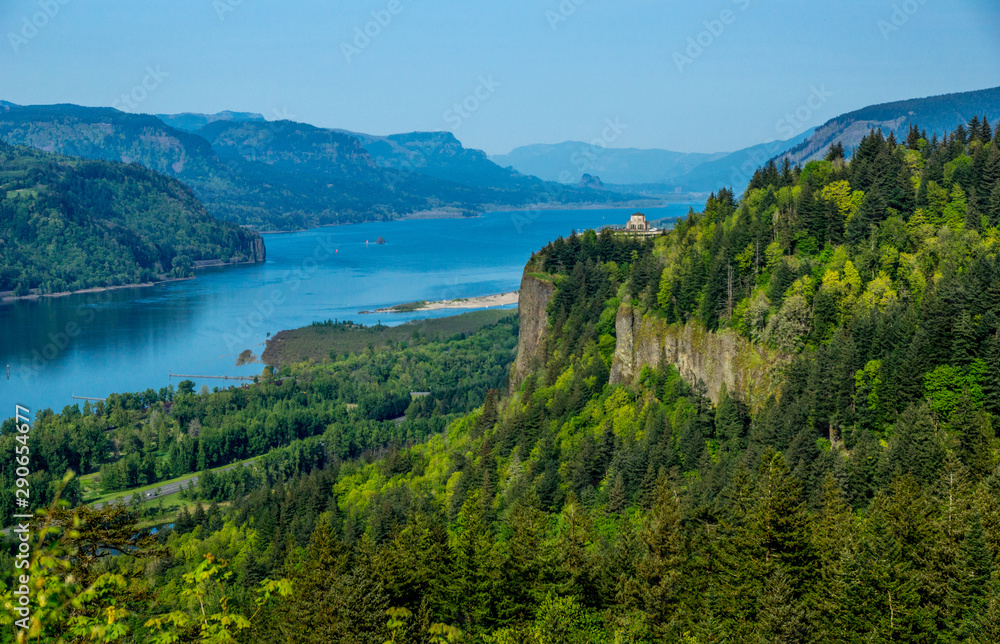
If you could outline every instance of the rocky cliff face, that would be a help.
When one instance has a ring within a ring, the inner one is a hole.
[[[526,268],[522,278],[518,304],[519,320],[519,332],[518,351],[511,378],[511,389],[517,388],[529,374],[544,363],[545,339],[549,325],[547,310],[548,305],[555,292],[555,287],[553,283],[534,275]]]
[[[611,384],[629,384],[636,379],[644,365],[659,366],[665,363],[673,363],[683,378],[690,383],[704,381],[713,402],[717,404],[722,383],[726,384],[728,391],[736,393],[753,408],[759,407],[776,388],[781,369],[788,357],[776,351],[755,345],[731,330],[715,333],[707,331],[696,323],[668,326],[663,320],[650,316],[643,316],[627,302],[619,308],[616,324],[617,343],[610,378]],[[522,329],[526,319],[522,316]]]
[[[255,232],[250,242],[250,257],[249,261],[260,263],[264,262],[266,258],[266,248],[262,236]]]

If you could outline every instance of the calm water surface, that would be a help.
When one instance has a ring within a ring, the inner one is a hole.
[[[410,301],[479,296],[517,289],[523,268],[531,253],[555,238],[577,231],[628,221],[629,209],[492,213],[469,219],[413,220],[322,228],[290,234],[266,235],[267,261],[262,264],[200,270],[194,279],[137,288],[0,304],[0,419],[13,415],[15,402],[36,411],[47,407],[57,410],[75,402],[71,396],[106,397],[109,393],[160,388],[180,381],[167,374],[255,375],[262,365],[233,366],[239,353],[246,348],[260,355],[268,334],[330,318],[369,324],[396,324],[413,319],[453,315],[455,311],[362,315],[358,312]],[[643,209],[650,219],[684,216],[691,204],[673,204],[666,207]],[[197,385],[226,386],[226,381],[200,380]],[[388,242],[382,246],[374,243],[380,235]]]

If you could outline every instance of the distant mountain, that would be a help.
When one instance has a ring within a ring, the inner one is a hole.
[[[675,177],[683,174],[706,162],[723,157],[725,153],[708,154],[694,153],[683,153],[660,149],[608,148],[575,141],[568,141],[557,144],[537,144],[519,147],[504,155],[490,155],[490,160],[502,166],[511,167],[522,173],[533,175],[546,180],[576,184],[583,174],[599,175],[604,182],[611,184],[645,184],[669,182]]]
[[[449,132],[425,132],[380,136],[322,128],[290,121],[241,123],[218,121],[198,130],[197,134],[208,140],[221,157],[265,164],[281,171],[303,175],[315,175],[364,183],[381,204],[399,201],[399,193],[428,196],[426,207],[449,206],[474,211],[493,206],[533,204],[539,202],[564,201],[582,203],[607,202],[620,196],[597,190],[549,185],[545,182],[496,165],[480,150],[466,148]]]
[[[866,107],[834,118],[818,128],[812,136],[789,151],[787,156],[793,164],[801,164],[813,159],[822,158],[833,143],[842,143],[849,153],[871,129],[881,128],[885,134],[894,133],[898,139],[905,138],[910,126],[915,124],[928,131],[928,136],[935,134],[940,136],[955,129],[958,125],[967,123],[973,116],[987,116],[994,125],[1000,118],[1000,87],[988,89],[892,102]]]
[[[344,132],[361,140],[363,146],[381,166],[385,167],[418,172],[440,179],[457,183],[502,189],[512,189],[542,185],[538,178],[526,176],[517,171],[502,167],[490,160],[482,150],[465,148],[451,132],[416,132],[383,136],[378,136],[349,132]]]
[[[206,260],[226,262],[264,261],[265,251],[260,235],[210,216],[191,191],[182,183],[139,165],[77,159],[0,142],[0,290],[22,295],[35,288],[44,293],[145,282],[168,276],[187,276],[196,262]]]
[[[621,196],[609,192],[549,185],[532,177],[525,177],[490,163],[482,152],[463,148],[450,134],[416,134],[379,137],[340,132],[289,121],[270,122],[251,118],[218,118],[192,133],[170,126],[155,116],[124,113],[110,108],[90,108],[71,105],[25,106],[0,105],[0,140],[85,158],[138,163],[178,178],[191,187],[213,215],[265,230],[291,230],[315,225],[390,219],[423,210],[442,209],[471,214],[492,206],[524,206],[537,203],[606,203]],[[376,157],[365,148],[366,143],[376,149]]]
[[[711,192],[730,185],[742,191],[758,166],[802,141],[811,134],[811,130],[789,140],[760,144],[730,153],[683,153],[660,149],[626,149],[604,148],[579,142],[568,142],[552,145],[539,144],[520,147],[505,155],[494,155],[489,158],[499,164],[511,166],[521,172],[532,174],[546,179],[575,184],[580,181],[583,174],[598,174],[609,188],[636,194],[660,194],[678,192]]]
[[[760,144],[739,150],[702,164],[688,172],[671,179],[676,188],[684,192],[714,192],[723,187],[729,187],[741,193],[749,182],[756,168],[807,139],[814,131],[810,129],[791,139]]]
[[[224,111],[214,114],[189,113],[173,114],[157,114],[156,117],[171,127],[189,132],[193,132],[211,123],[218,121],[265,121],[264,115],[256,113]]]

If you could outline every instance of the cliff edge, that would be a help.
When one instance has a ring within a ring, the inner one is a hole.
[[[778,387],[781,369],[790,357],[775,350],[756,345],[729,329],[712,333],[698,323],[690,322],[685,325],[667,325],[664,320],[653,316],[644,316],[630,304],[625,303],[620,306],[616,320],[616,345],[610,377],[611,384],[629,384],[635,381],[644,365],[656,367],[666,363],[674,363],[682,378],[692,384],[701,379],[706,385],[712,402],[718,404],[721,387],[724,381],[729,392],[736,393],[753,408],[758,408]]]
[[[518,306],[519,326],[518,352],[511,376],[511,389],[516,389],[526,377],[544,363],[545,353],[545,341],[549,326],[547,308],[555,292],[555,284],[541,274],[530,272],[530,263],[522,276]]]

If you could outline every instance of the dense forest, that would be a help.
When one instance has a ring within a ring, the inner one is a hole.
[[[88,423],[134,426],[133,454],[151,450],[154,469],[182,454],[197,419],[199,446],[188,467],[244,456],[253,436],[273,454],[261,466],[202,478],[195,493],[204,503],[153,535],[137,532],[138,508],[78,509],[82,529],[68,530],[72,509],[54,510],[47,558],[33,564],[49,603],[35,614],[47,637],[75,641],[191,641],[580,643],[711,642],[1000,642],[1000,480],[995,429],[1000,407],[1000,130],[979,117],[940,140],[913,127],[904,141],[873,131],[849,157],[841,147],[802,168],[770,164],[760,169],[742,197],[723,189],[666,234],[644,241],[590,231],[555,241],[534,256],[525,271],[554,284],[540,369],[508,384],[502,326],[434,347],[440,359],[470,342],[498,359],[483,368],[473,394],[442,378],[442,391],[456,391],[452,404],[411,401],[400,429],[343,447],[337,401],[350,401],[376,424],[404,407],[403,384],[425,359],[413,345],[286,367],[251,391],[277,399],[272,413],[288,415],[273,435],[261,410],[241,417],[235,398],[248,392],[174,392],[168,409],[161,397],[48,416],[36,425],[62,431],[38,442],[69,446]],[[751,405],[740,390],[709,392],[703,382],[685,382],[672,365],[643,369],[634,382],[611,386],[617,312],[625,304],[658,321],[738,334],[783,355],[781,383],[766,400]],[[355,372],[389,374],[362,410],[365,390],[350,380]],[[321,439],[291,432],[292,418],[328,424]],[[103,466],[108,477],[118,454],[109,449],[80,468]],[[427,432],[402,433],[412,416],[426,417]],[[174,428],[172,440],[150,439],[158,422]],[[78,464],[67,459],[47,483],[55,491],[62,471]],[[119,551],[116,557],[93,557],[97,545]]]
[[[49,293],[147,282],[168,277],[190,276],[194,261],[213,259],[225,261],[263,261],[264,251],[260,235],[212,218],[185,185],[141,166],[101,161],[86,161],[0,143],[0,291],[13,291],[16,296],[32,292]]]

